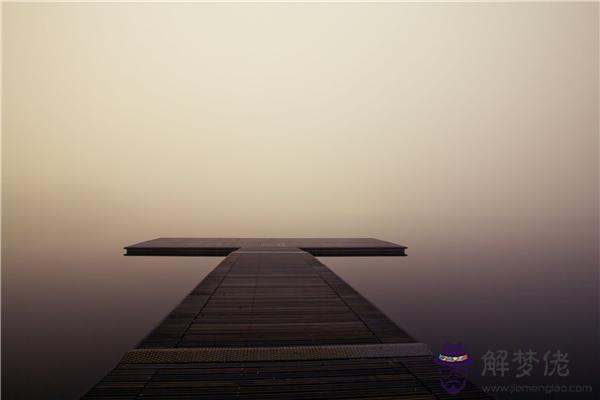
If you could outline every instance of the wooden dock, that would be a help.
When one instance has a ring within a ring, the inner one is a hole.
[[[440,386],[437,370],[428,347],[415,340],[318,260],[314,255],[404,255],[405,247],[372,239],[158,239],[127,247],[127,255],[218,255],[227,256],[136,348],[126,353],[117,366],[85,395],[84,399],[362,399],[389,399],[422,400],[451,398],[485,399],[490,398],[470,383],[458,396],[449,396]]]

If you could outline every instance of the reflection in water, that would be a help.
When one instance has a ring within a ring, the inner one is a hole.
[[[436,353],[446,341],[462,342],[475,362],[470,371],[471,378],[480,383],[591,383],[596,341],[597,314],[595,249],[592,230],[566,231],[560,224],[537,235],[524,225],[518,231],[480,230],[480,234],[467,234],[459,230],[448,236],[424,231],[407,238],[396,238],[384,234],[377,237],[409,245],[408,257],[361,258],[357,257],[321,258],[325,263],[373,302],[413,336],[426,343]],[[3,343],[4,395],[8,398],[76,398],[113,366],[124,352],[136,344],[199,281],[219,262],[220,258],[159,257],[122,257],[121,246],[154,237],[149,233],[134,237],[50,238],[30,251],[25,247],[6,247],[4,251],[3,300]],[[540,352],[556,348],[569,353],[571,376],[567,378],[543,377],[543,367],[538,365],[529,381],[512,379],[515,371],[508,371],[506,378],[482,376],[481,356],[488,351],[530,349]]]

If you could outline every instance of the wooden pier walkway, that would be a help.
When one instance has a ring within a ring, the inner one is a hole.
[[[117,366],[85,395],[84,399],[377,399],[423,400],[452,398],[485,399],[490,398],[470,383],[458,396],[450,396],[440,386],[437,370],[428,347],[415,340],[318,260],[314,256],[404,255],[405,247],[373,239],[158,239],[126,247],[127,255],[164,255],[227,256],[136,348],[126,353]]]

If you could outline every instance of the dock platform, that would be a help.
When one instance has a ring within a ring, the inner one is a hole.
[[[437,367],[427,346],[415,340],[316,258],[315,256],[405,255],[406,247],[373,239],[230,239],[162,238],[126,247],[127,255],[226,256],[138,346],[126,353],[116,367],[85,395],[84,399],[297,399],[395,399],[412,400],[455,399],[490,399],[487,395],[470,383],[459,395],[450,396],[440,387]]]

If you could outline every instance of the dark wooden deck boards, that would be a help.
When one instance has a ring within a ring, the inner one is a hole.
[[[230,346],[268,346],[409,342],[415,341],[325,266],[308,253],[298,251],[294,253],[275,252],[271,253],[237,252],[231,254],[173,310],[171,314],[140,344],[140,348],[152,348]]]
[[[235,363],[120,364],[104,378],[86,395],[85,399],[136,399],[140,398],[163,399],[346,399],[384,399],[421,400],[448,399],[490,399],[471,383],[458,395],[450,396],[439,387],[437,369],[430,356],[412,357],[348,359],[344,360],[245,362]]]
[[[85,395],[85,399],[355,399],[388,399],[421,400],[454,398],[484,399],[489,397],[471,385],[458,396],[449,396],[440,389],[436,367],[425,346],[417,342],[312,255],[297,248],[281,246],[271,247],[274,242],[262,243],[272,245],[245,247],[228,255],[134,350],[127,353],[116,367]]]

